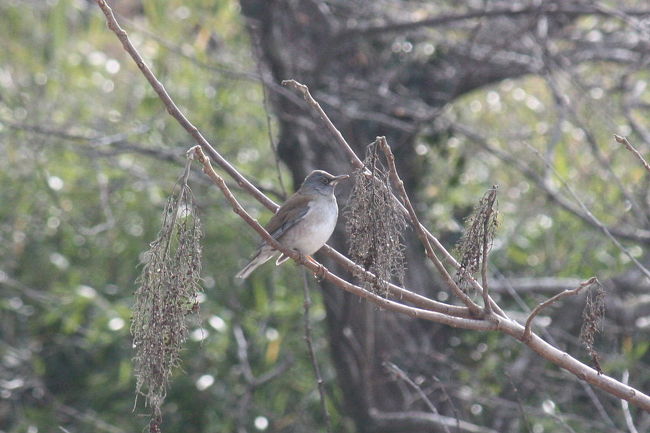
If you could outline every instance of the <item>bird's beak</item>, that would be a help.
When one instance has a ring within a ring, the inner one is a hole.
[[[346,174],[346,175],[335,176],[331,181],[330,183],[334,184],[335,185],[344,180],[347,180],[350,176]]]

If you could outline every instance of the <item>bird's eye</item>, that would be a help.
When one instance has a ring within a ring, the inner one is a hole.
[[[324,178],[320,181],[325,185],[326,185],[330,183],[330,180],[326,178]]]

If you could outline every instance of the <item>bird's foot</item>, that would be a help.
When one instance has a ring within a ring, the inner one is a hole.
[[[324,265],[321,264],[315,260],[310,256],[306,256],[307,259],[312,263],[318,267],[318,268],[313,274],[319,283],[320,282],[324,279],[327,271]]]
[[[309,255],[303,255],[300,251],[296,250],[299,254],[299,263],[304,264],[311,263],[319,268],[313,273],[314,276],[319,282],[323,280],[325,276],[327,271],[325,267],[314,259]]]
[[[323,281],[327,272],[327,270],[323,264],[317,263],[318,267],[318,271],[314,272],[314,276],[317,280],[319,283]]]

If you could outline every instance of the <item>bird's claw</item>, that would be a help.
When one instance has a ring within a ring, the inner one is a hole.
[[[323,281],[325,277],[327,271],[324,265],[317,263],[318,269],[315,273],[314,271],[314,276],[317,280],[319,283]]]
[[[316,279],[320,282],[323,280],[326,274],[327,270],[324,266],[312,258],[311,256],[302,254],[300,251],[297,251],[299,255],[299,263],[304,264],[310,263],[317,266],[318,268],[313,274]]]

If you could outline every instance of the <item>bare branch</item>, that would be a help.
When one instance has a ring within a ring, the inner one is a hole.
[[[565,297],[578,294],[583,288],[590,286],[598,281],[596,277],[593,277],[583,282],[577,287],[573,289],[568,289],[561,292],[541,303],[536,307],[533,310],[526,321],[523,339],[526,341],[530,339],[531,335],[531,328],[533,319],[545,308]]]
[[[233,336],[235,337],[235,341],[237,345],[237,355],[242,373],[247,383],[253,383],[254,378],[248,357],[248,343],[245,336],[243,331],[240,325],[236,324],[233,328]]]
[[[310,313],[311,301],[306,271],[303,268],[302,272],[303,276],[303,283],[304,301],[303,305],[304,311],[304,327],[305,339],[307,346],[310,359],[313,367],[317,382],[317,386],[319,394],[321,407],[325,421],[327,433],[331,433],[331,422],[329,412],[327,408],[326,393],[324,388],[324,384],[318,363],[312,340],[311,333]]]
[[[269,100],[267,89],[271,87],[266,84],[267,80],[264,79],[264,73],[262,69],[261,54],[261,50],[262,50],[259,38],[255,37],[255,33],[249,30],[249,34],[253,37],[252,43],[252,47],[256,52],[256,65],[262,89],[263,105],[265,114],[267,133],[275,164],[278,179],[282,193],[285,198],[287,197],[287,191],[285,187],[281,169],[280,166],[280,158],[278,152],[277,145],[274,138],[273,133]]]
[[[255,389],[283,374],[292,366],[293,360],[289,357],[284,359],[273,368],[262,374],[256,377],[253,373],[248,356],[248,342],[240,325],[236,323],[233,327],[233,333],[237,347],[237,356],[242,374],[246,385],[245,390],[239,399],[237,414],[237,432],[246,432],[245,426],[250,418],[251,402]]]
[[[387,291],[395,298],[410,303],[417,307],[457,317],[471,318],[471,313],[466,307],[451,305],[434,300],[405,289],[392,283],[388,282]],[[322,251],[352,274],[365,273],[365,278],[371,281],[377,279],[372,273],[366,270],[361,266],[353,262],[345,256],[333,248],[325,244]]]
[[[612,234],[611,230],[596,217],[574,190],[560,174],[555,167],[540,154],[538,150],[528,144],[528,148],[532,150],[554,174],[564,187],[570,194],[574,200],[580,207],[582,211],[591,221],[598,228],[606,235],[619,250],[624,253],[645,276],[650,279],[650,272],[637,258],[633,256],[627,248]]]
[[[626,229],[622,229],[612,226],[606,226],[591,214],[585,211],[580,207],[575,205],[557,191],[549,186],[540,175],[523,162],[519,160],[515,157],[489,144],[486,139],[470,129],[467,126],[456,123],[451,128],[474,142],[494,156],[505,162],[520,172],[527,178],[533,181],[538,188],[545,192],[547,196],[565,210],[573,214],[587,223],[599,229],[604,232],[609,232],[613,237],[641,242],[646,244],[650,243],[650,231],[638,228]]]
[[[499,278],[491,282],[490,290],[499,293],[508,293],[510,288],[518,293],[537,292],[550,292],[555,293],[562,290],[573,288],[580,284],[581,280],[574,278],[547,277],[535,278],[533,277],[529,278]]]
[[[630,433],[639,433],[634,423],[634,420],[630,412],[629,408],[629,404],[626,400],[621,400],[621,406],[623,411],[626,424],[628,429]],[[627,385],[629,378],[629,370],[625,369],[623,373],[621,381]]]
[[[395,412],[380,412],[375,409],[371,409],[370,413],[373,427],[370,431],[384,432],[407,431],[439,431],[440,427],[444,426],[453,428],[457,427],[455,418],[424,412],[415,411]],[[495,430],[461,420],[458,425],[458,429],[453,430],[460,433],[498,433]]]
[[[364,167],[363,163],[356,154],[340,132],[331,121],[320,105],[312,96],[307,86],[298,82],[298,81],[292,79],[282,81],[282,85],[291,87],[301,92],[306,102],[317,112],[327,128],[332,134],[339,144],[345,151],[352,166],[360,169]]]
[[[527,415],[526,411],[523,406],[519,391],[510,374],[507,371],[505,374],[509,381],[512,387],[514,392],[517,405],[520,414],[524,422],[526,429],[527,433],[533,433],[530,425],[530,421]]]
[[[415,390],[425,403],[432,413],[439,416],[440,415],[438,411],[435,406],[424,392],[419,385],[418,385],[400,368],[396,364],[389,362],[384,362],[383,364],[387,369],[395,374],[399,378],[405,382]],[[446,433],[450,433],[448,425],[444,424],[442,426]],[[457,417],[456,422],[456,429],[458,430],[460,426],[459,420]]]
[[[525,16],[557,15],[575,16],[584,15],[598,15],[611,16],[612,12],[586,4],[565,6],[549,2],[548,6],[543,4],[523,7],[517,6],[487,10],[483,9],[467,12],[451,14],[444,14],[424,19],[405,22],[398,22],[375,25],[361,26],[343,31],[338,37],[347,38],[354,36],[403,31],[416,29],[424,27],[435,27],[453,24],[464,21],[479,19],[508,17],[513,18]],[[621,11],[625,16],[650,16],[650,11],[641,9]]]
[[[650,165],[644,158],[636,148],[629,142],[627,138],[618,135],[614,135],[615,140],[620,144],[624,144],[626,148],[640,160],[646,170],[650,173]]]

